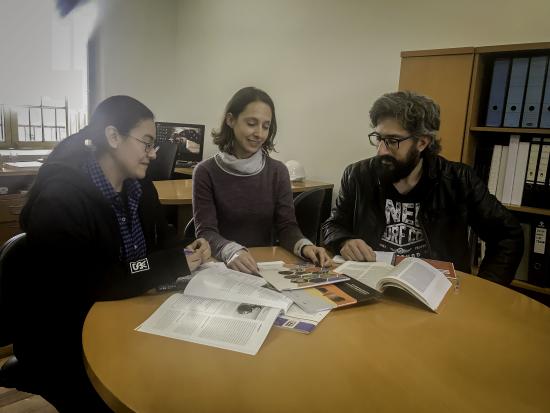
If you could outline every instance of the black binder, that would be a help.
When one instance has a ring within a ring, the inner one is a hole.
[[[522,122],[522,127],[527,128],[537,128],[539,124],[541,106],[548,61],[548,56],[539,56],[535,57],[531,57],[530,61],[524,107]]]
[[[486,126],[495,127],[500,127],[502,124],[506,94],[508,87],[508,85],[511,58],[499,58],[494,61],[490,90],[486,121]]]
[[[512,58],[512,63],[509,86],[505,110],[505,114],[503,124],[504,127],[519,127],[522,112],[525,93],[525,89],[529,64],[529,58]]]
[[[550,287],[550,219],[546,218],[537,220],[533,224],[531,234],[529,269],[528,282],[537,285],[544,287]]]

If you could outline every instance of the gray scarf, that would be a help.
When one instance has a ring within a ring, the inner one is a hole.
[[[266,162],[266,158],[262,150],[258,150],[257,152],[248,158],[240,159],[226,152],[218,152],[214,158],[219,167],[226,172],[234,175],[247,176],[258,174],[263,170]]]

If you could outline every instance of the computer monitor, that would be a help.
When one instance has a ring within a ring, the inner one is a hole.
[[[175,123],[163,122],[156,122],[157,143],[169,143],[178,145],[178,149],[176,157],[176,163],[180,165],[186,165],[191,166],[201,161],[203,156],[203,150],[205,130],[205,126],[196,124]]]

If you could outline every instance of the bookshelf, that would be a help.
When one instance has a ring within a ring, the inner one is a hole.
[[[485,122],[494,60],[501,57],[525,57],[550,55],[550,42],[544,43],[516,44],[479,47],[468,47],[432,50],[407,51],[401,52],[401,66],[399,90],[413,90],[432,97],[440,104],[442,126],[440,132],[443,148],[442,155],[448,159],[461,162],[475,167],[477,156],[481,159],[483,148],[507,142],[511,134],[550,137],[550,129],[530,128],[486,127]],[[550,217],[550,209],[510,205],[504,205],[523,222],[531,222],[540,217]],[[550,296],[550,289],[538,286],[522,281],[514,280],[513,287]],[[450,65],[454,66],[449,70]]]

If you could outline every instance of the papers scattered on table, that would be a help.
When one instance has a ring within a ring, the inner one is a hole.
[[[183,292],[174,294],[157,309],[154,314],[135,330],[254,355],[258,352],[270,329],[279,314],[288,310],[292,304],[291,300],[278,292],[264,287],[268,284],[264,279],[228,269],[223,263],[211,263],[200,267],[189,282]]]
[[[269,307],[189,296],[177,292],[167,300],[140,326],[135,330],[139,331],[192,342],[254,355],[258,352],[281,309]]]
[[[287,312],[278,316],[274,324],[275,326],[307,334],[311,333],[315,328],[326,316],[331,310],[327,310],[314,313],[310,313],[303,311],[300,307],[295,304],[293,304]]]

